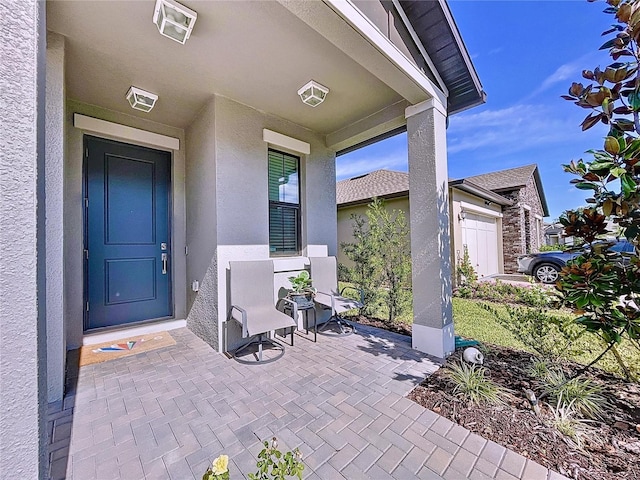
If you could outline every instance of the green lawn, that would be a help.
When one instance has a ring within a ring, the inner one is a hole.
[[[526,346],[519,341],[497,321],[494,315],[481,307],[479,301],[459,298],[453,298],[453,310],[455,330],[456,334],[465,337],[485,342],[518,349],[527,350]],[[498,304],[498,308],[506,314],[506,310]]]
[[[471,338],[484,342],[524,350],[530,350],[501,325],[494,315],[484,309],[479,304],[483,301],[458,298],[453,298],[453,305],[455,333],[464,337]],[[585,352],[570,359],[585,364],[596,358],[603,348],[601,340],[593,334],[586,333],[574,344]],[[640,350],[628,340],[625,339],[620,345],[616,347],[620,355],[630,370],[636,377],[640,379]],[[601,368],[612,373],[619,375],[623,373],[613,353],[611,351],[596,364]],[[493,304],[501,313],[507,314],[504,306],[497,304]]]
[[[453,297],[453,315],[456,335],[474,339],[487,343],[523,350],[533,351],[517,339],[514,335],[501,325],[494,315],[481,307],[480,303],[491,303],[501,317],[508,318],[504,304],[487,302],[483,300],[458,298]],[[575,355],[569,359],[580,363],[587,364],[597,357],[604,347],[602,341],[596,336],[586,332],[580,339],[575,342],[576,350],[582,350],[581,354]],[[640,379],[640,349],[626,339],[616,347],[620,355],[629,369],[636,377]],[[598,362],[597,366],[605,370],[618,375],[623,375],[623,371],[616,360],[613,353],[609,352]],[[411,308],[395,321],[408,324],[412,324],[413,318]],[[373,316],[380,319],[386,319],[388,311],[384,306],[380,306]],[[562,315],[570,315],[570,313],[553,312]],[[347,285],[341,282],[341,286]]]

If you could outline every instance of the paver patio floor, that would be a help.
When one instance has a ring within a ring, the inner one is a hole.
[[[405,398],[410,389],[438,366],[427,357],[411,349],[409,338],[363,325],[355,335],[339,338],[318,335],[318,343],[296,336],[295,347],[288,346],[284,357],[272,364],[245,366],[217,353],[187,329],[172,330],[177,345],[116,360],[70,370],[65,401],[49,405],[51,479],[200,479],[212,459],[223,453],[229,455],[231,479],[242,478],[255,470],[255,459],[262,447],[261,441],[277,436],[281,450],[300,447],[305,465],[305,478],[317,480],[362,479],[486,479],[558,479],[565,478],[492,442],[478,436]]]

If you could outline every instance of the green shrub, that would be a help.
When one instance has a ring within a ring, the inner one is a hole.
[[[462,257],[460,257],[460,253],[458,250],[458,254],[456,270],[456,282],[458,286],[472,285],[476,283],[478,278],[474,268],[471,263],[469,255],[467,246],[465,244]]]
[[[377,309],[378,304],[382,302],[386,306],[387,320],[392,322],[411,308],[411,264],[409,226],[403,211],[387,209],[383,200],[374,198],[367,208],[366,218],[360,215],[352,214],[354,242],[340,244],[345,256],[353,262],[353,268],[349,269],[348,277],[363,291],[365,307],[361,312],[366,315],[372,315]]]
[[[551,425],[559,432],[573,441],[577,448],[582,449],[585,440],[588,436],[589,432],[588,425],[588,421],[576,417],[575,411],[573,407],[573,402],[566,404],[561,397],[555,407],[549,406],[553,416],[551,420]]]
[[[478,282],[461,285],[454,294],[462,298],[473,298],[502,303],[521,304],[534,307],[543,307],[551,305],[555,299],[555,295],[551,290],[536,284],[529,286],[523,286],[506,283],[499,281],[494,282]]]
[[[603,387],[589,379],[580,377],[574,378],[568,381],[564,372],[557,370],[551,370],[542,383],[551,401],[555,402],[559,405],[570,406],[582,415],[591,418],[601,418],[610,404],[604,393]]]
[[[550,361],[569,358],[581,354],[584,348],[575,341],[583,335],[585,329],[575,324],[571,316],[565,316],[553,315],[540,308],[514,307],[505,306],[506,315],[501,314],[494,306],[482,302],[481,307],[493,314],[498,322],[515,337],[545,360]]]
[[[485,377],[486,369],[475,365],[469,365],[463,362],[459,362],[450,366],[446,373],[447,378],[454,384],[453,394],[478,405],[484,403],[501,403],[501,397],[505,391],[497,385],[489,378]]]
[[[548,360],[540,358],[534,358],[531,362],[527,369],[527,373],[533,378],[543,381],[547,378],[550,373],[552,369],[550,362]]]
[[[289,477],[296,477],[301,480],[304,466],[301,460],[301,453],[297,448],[292,451],[282,453],[278,448],[277,440],[274,436],[270,445],[267,441],[263,442],[265,448],[259,453],[257,465],[258,470],[255,474],[250,472],[248,476],[250,480],[284,480]]]
[[[350,269],[345,265],[341,263],[338,263],[337,268],[338,281],[348,283],[352,281]]]

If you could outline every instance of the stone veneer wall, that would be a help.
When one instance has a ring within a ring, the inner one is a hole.
[[[525,188],[510,191],[500,192],[500,194],[514,201],[514,205],[503,208],[503,239],[504,267],[505,273],[517,273],[517,257],[526,253],[526,237],[528,233],[531,251],[536,253],[543,242],[543,229],[541,220],[540,228],[536,230],[536,215],[541,217],[544,215],[540,198],[532,176]],[[526,225],[524,204],[531,208],[528,218],[530,226]]]

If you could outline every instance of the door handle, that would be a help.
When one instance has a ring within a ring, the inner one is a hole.
[[[167,253],[163,253],[161,254],[162,266],[162,274],[165,275],[167,274],[168,260],[168,255]]]

